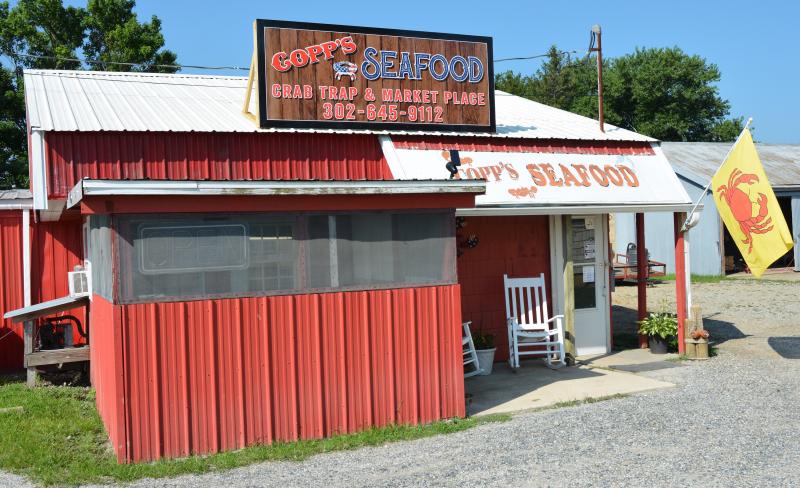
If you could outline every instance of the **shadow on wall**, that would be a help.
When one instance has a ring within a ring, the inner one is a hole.
[[[785,359],[800,359],[800,337],[768,337],[768,345],[778,354]]]

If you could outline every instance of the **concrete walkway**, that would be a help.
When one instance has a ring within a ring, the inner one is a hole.
[[[482,415],[514,412],[548,407],[562,403],[629,394],[675,386],[670,383],[615,369],[610,364],[615,363],[621,366],[635,364],[644,371],[666,368],[679,367],[676,363],[662,361],[663,356],[650,355],[646,350],[648,358],[637,350],[628,358],[625,354],[606,356],[605,366],[585,364],[553,370],[546,367],[543,361],[528,361],[515,374],[506,363],[495,363],[492,375],[472,377],[464,381],[468,396],[467,415]]]

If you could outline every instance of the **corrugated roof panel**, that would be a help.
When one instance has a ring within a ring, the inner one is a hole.
[[[458,133],[434,131],[420,131],[380,130],[378,125],[374,130],[329,129],[260,129],[241,113],[247,82],[246,77],[206,76],[197,75],[40,70],[25,70],[25,78],[27,109],[32,127],[48,131],[69,131],[238,132],[303,132],[349,134],[423,134],[437,136],[445,135],[603,141],[654,141],[649,137],[606,124],[606,133],[600,131],[595,120],[502,92],[495,92],[497,133]],[[256,100],[251,97],[251,111]]]
[[[677,142],[665,142],[660,145],[676,172],[694,180],[699,179],[698,184],[705,185],[711,178],[731,148],[733,143]],[[778,187],[785,186],[800,186],[800,145],[776,144],[764,144],[758,143],[756,147],[760,158],[771,185]]]

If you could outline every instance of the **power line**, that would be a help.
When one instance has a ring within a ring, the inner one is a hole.
[[[494,61],[495,63],[508,61],[527,60],[535,59],[545,57],[551,56],[551,53],[547,53],[543,54],[536,55],[523,57],[514,57],[495,59]],[[567,54],[575,54],[579,52],[575,50],[570,51],[562,51],[555,54],[559,56]]]
[[[175,69],[180,69],[187,68],[194,69],[217,70],[230,70],[249,71],[249,67],[245,68],[237,66],[208,66],[181,64],[159,64],[137,63],[108,61],[88,60],[76,58],[72,58],[53,56],[27,54],[12,52],[12,56],[37,59],[43,59],[55,61],[64,61],[75,62],[98,65],[114,65],[130,67],[149,67]]]
[[[163,68],[180,70],[186,68],[191,69],[214,70],[228,70],[249,71],[249,67],[231,66],[211,66],[180,64],[155,64],[91,60],[75,58],[41,55],[37,55],[14,52],[11,52],[13,56],[25,58],[51,60],[52,61],[62,61],[83,63],[93,65],[113,65],[131,67],[136,67]],[[495,63],[511,61],[531,60],[551,56],[551,52],[537,55],[494,59]],[[575,49],[570,51],[562,51],[555,54],[558,56],[569,54],[578,54]]]

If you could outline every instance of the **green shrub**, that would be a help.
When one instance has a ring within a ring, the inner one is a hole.
[[[664,312],[652,313],[645,319],[638,322],[640,333],[649,336],[659,336],[663,339],[677,335],[678,325],[676,315]]]

